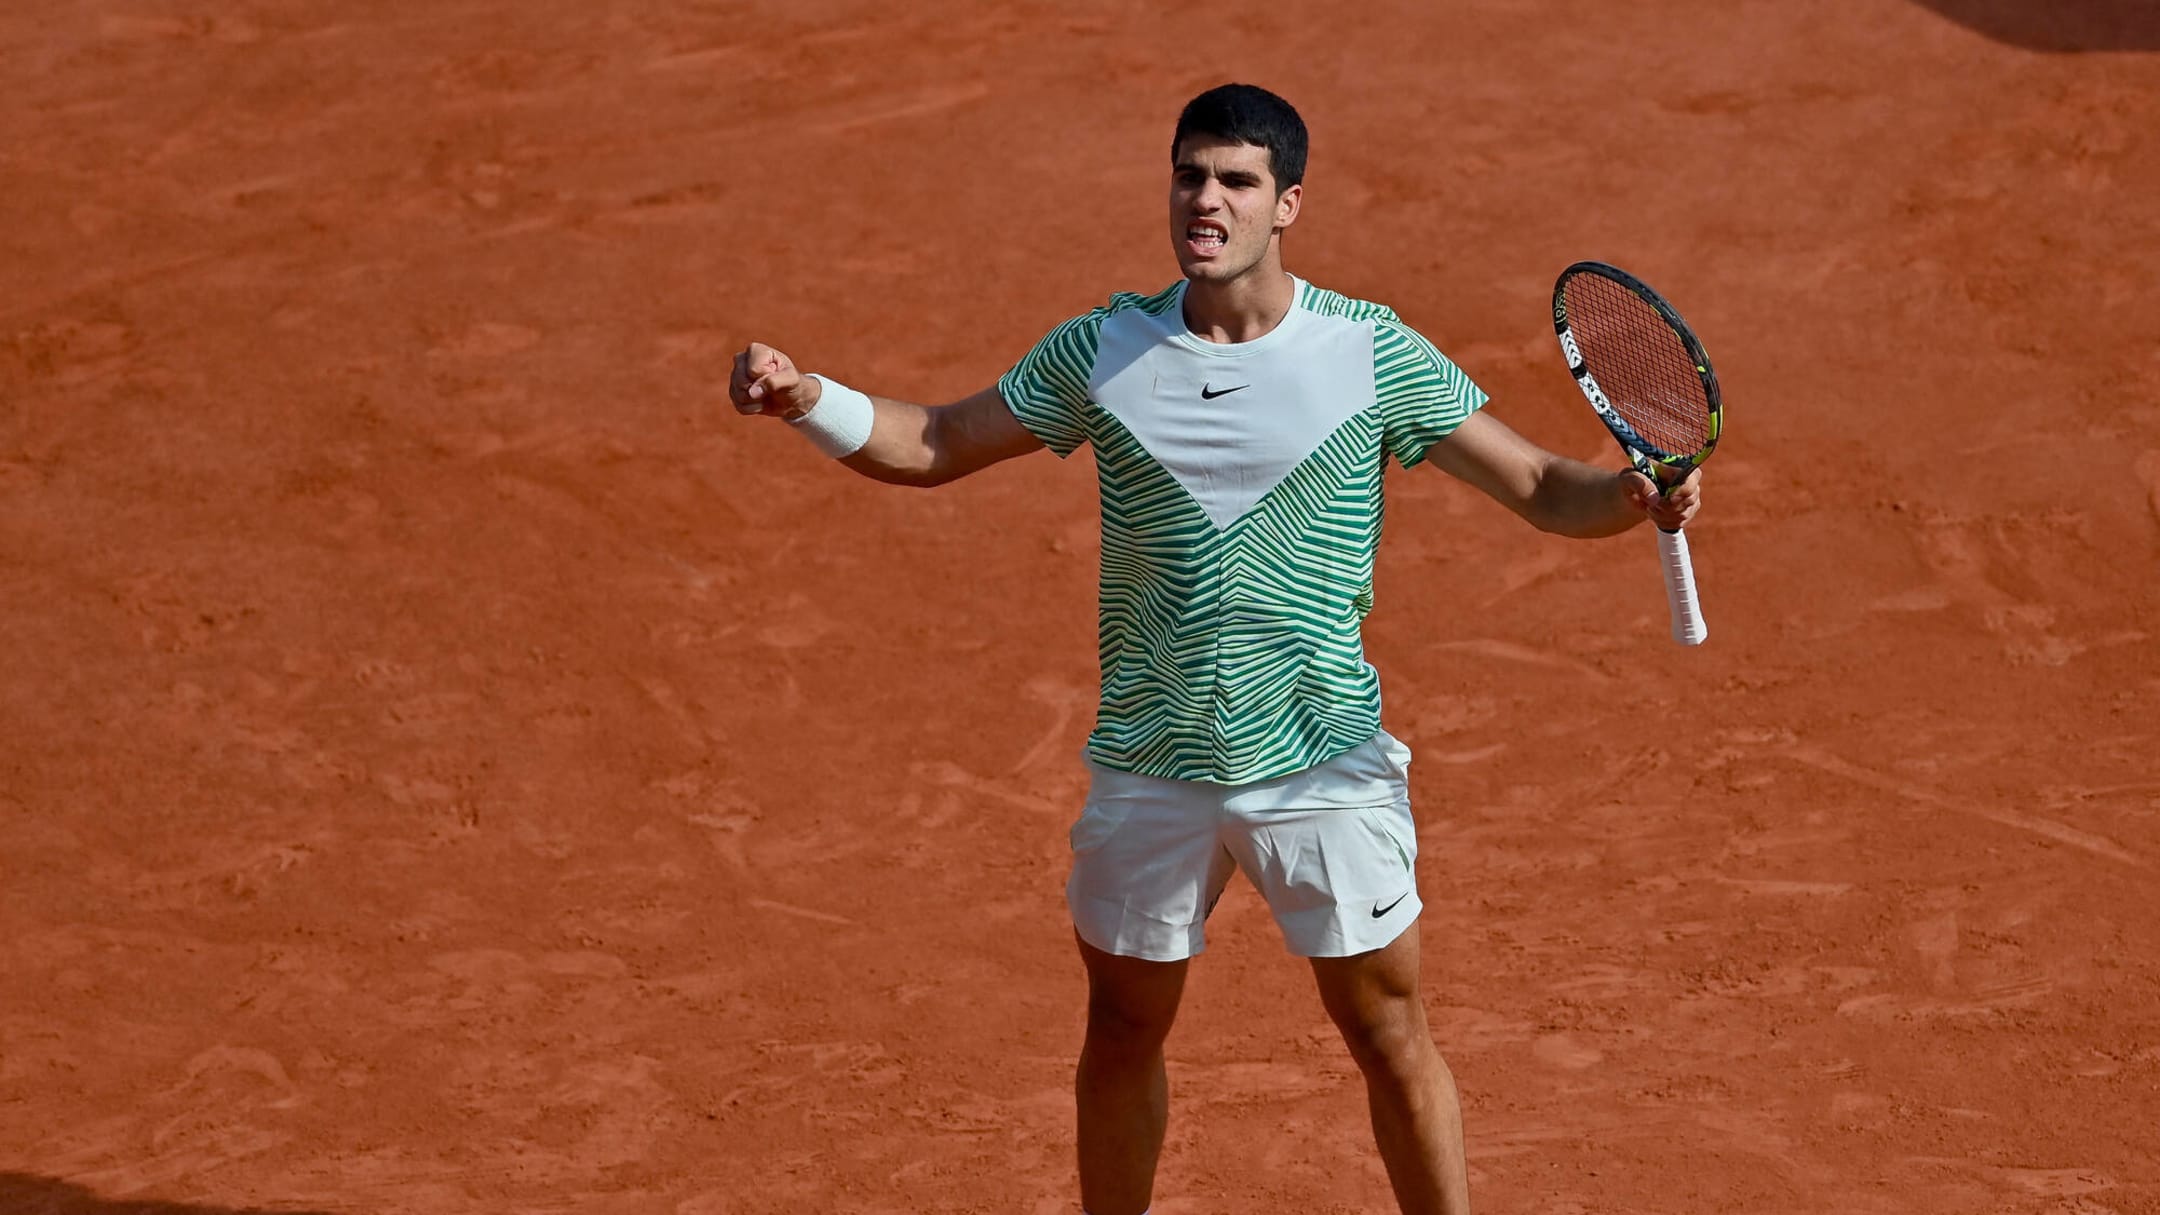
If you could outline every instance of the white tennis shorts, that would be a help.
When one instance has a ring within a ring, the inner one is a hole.
[[[1242,870],[1267,901],[1292,953],[1302,956],[1346,956],[1384,947],[1414,921],[1422,906],[1415,888],[1416,833],[1408,798],[1409,749],[1384,731],[1344,754],[1289,776],[1237,786],[1174,780],[1110,770],[1088,760],[1091,782],[1086,804],[1070,832],[1074,861],[1066,893],[1077,931],[1086,942],[1109,953],[1159,961],[1185,960],[1204,950],[1204,924],[1234,870]]]

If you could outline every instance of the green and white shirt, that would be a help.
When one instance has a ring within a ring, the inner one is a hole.
[[[1485,394],[1446,357],[1387,308],[1297,282],[1294,305],[1277,328],[1253,342],[1220,345],[1197,338],[1183,324],[1183,282],[1152,296],[1125,294],[1052,330],[997,386],[1018,420],[1062,458],[1086,441],[1096,449],[1102,514],[1099,640],[1102,694],[1087,754],[1104,767],[1167,778],[1240,785],[1305,769],[1369,740],[1380,727],[1380,684],[1363,651],[1360,626],[1373,605],[1373,570],[1383,511],[1382,472],[1387,455],[1410,467],[1485,402]]]

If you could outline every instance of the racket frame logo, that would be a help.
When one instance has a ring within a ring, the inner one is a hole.
[[[1557,333],[1570,371],[1579,379],[1584,375],[1584,364],[1579,347],[1571,331],[1562,326]],[[1562,318],[1562,325],[1566,324]]]

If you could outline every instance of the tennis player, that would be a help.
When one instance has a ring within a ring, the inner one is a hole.
[[[1385,462],[1433,464],[1494,498],[1541,530],[1579,538],[1615,535],[1648,519],[1678,528],[1699,509],[1699,472],[1661,496],[1646,478],[1562,458],[1529,442],[1483,409],[1485,393],[1389,308],[1332,293],[1285,272],[1281,242],[1301,210],[1308,133],[1292,105],[1262,88],[1232,83],[1200,94],[1182,110],[1172,142],[1168,229],[1182,279],[1153,294],[1124,294],[1055,328],[990,388],[938,408],[872,395],[799,369],[779,350],[754,342],[735,359],[729,395],[740,413],[780,417],[855,472],[891,483],[931,487],[1046,447],[1062,457],[1091,444],[1101,480],[1100,703],[1084,755],[1091,787],[1072,829],[1067,897],[1090,987],[1087,1028],[1076,1076],[1080,1194],[1087,1215],[1140,1215],[1149,1207],[1169,1108],[1163,1048],[1209,913],[1233,872],[1243,872],[1264,896],[1291,952],[1308,958],[1323,1002],[1364,1076],[1378,1148],[1402,1212],[1467,1212],[1467,1184],[1457,1088],[1427,1029],[1421,998],[1409,749],[1381,728],[1378,676],[1363,654],[1360,625],[1371,609]]]

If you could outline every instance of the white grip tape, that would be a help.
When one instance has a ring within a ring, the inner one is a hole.
[[[1683,532],[1659,529],[1658,533],[1660,553],[1671,617],[1672,638],[1682,645],[1700,645],[1707,637],[1707,626],[1702,617],[1687,539]]]
[[[870,398],[865,394],[823,376],[811,373],[823,385],[818,403],[801,417],[790,419],[790,425],[806,436],[824,453],[836,459],[855,454],[869,441],[874,423],[875,410]]]

